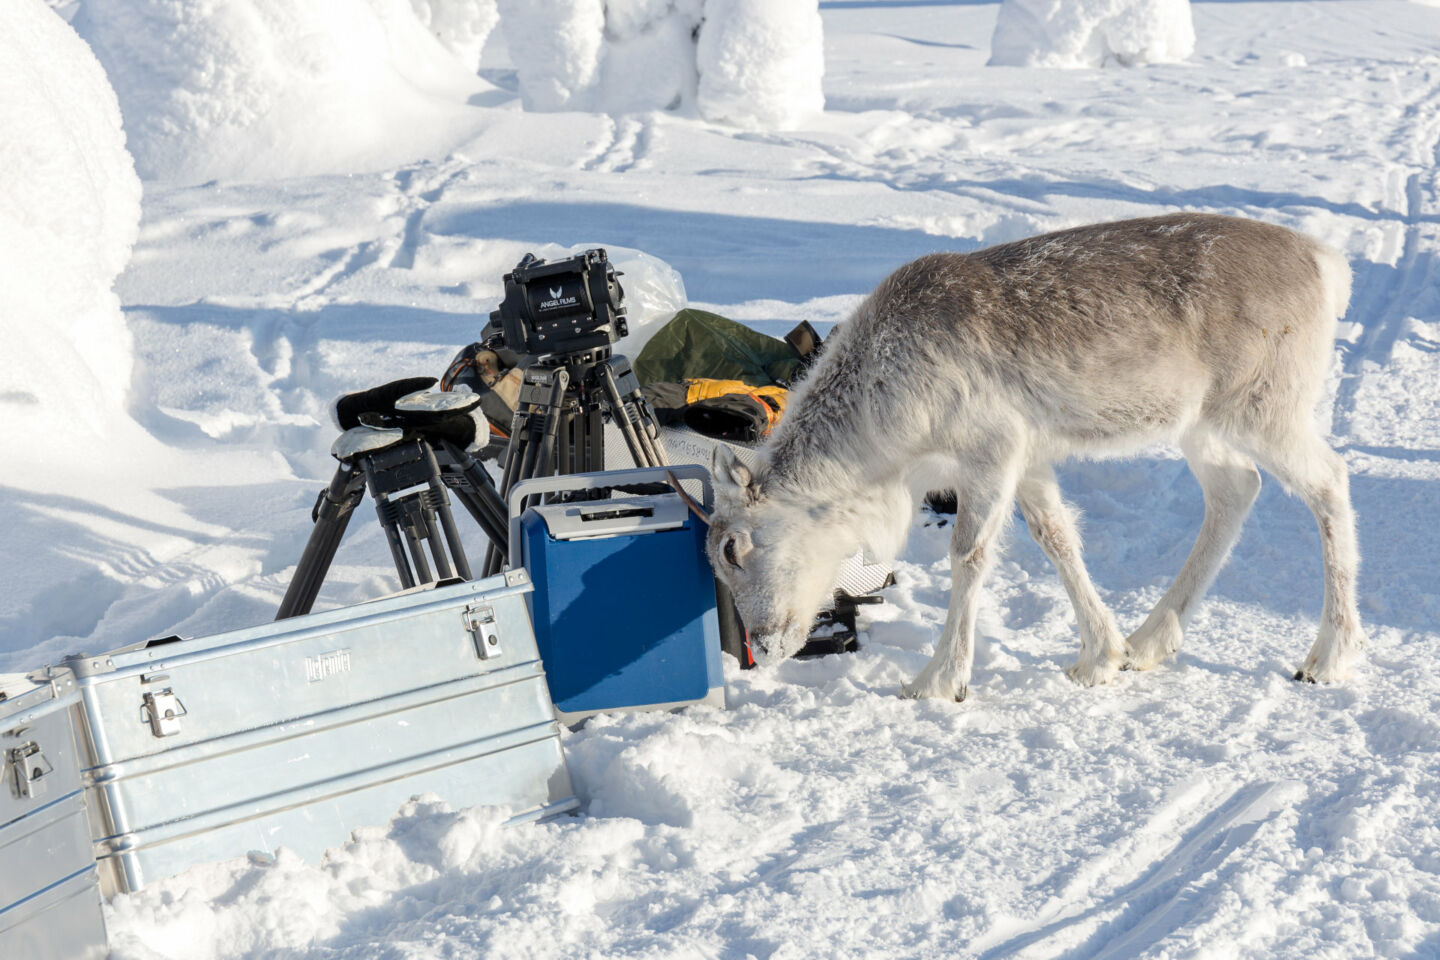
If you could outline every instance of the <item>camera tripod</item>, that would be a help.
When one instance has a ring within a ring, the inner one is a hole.
[[[488,472],[465,451],[466,433],[473,437],[474,425],[468,414],[479,402],[475,395],[415,393],[386,403],[385,421],[406,426],[376,426],[360,423],[344,431],[331,450],[340,463],[328,487],[321,492],[311,513],[314,526],[277,614],[276,620],[309,613],[353,514],[369,489],[403,589],[450,578],[472,579],[472,573],[451,510],[447,490],[451,490],[492,542],[508,540],[508,514]]]
[[[612,354],[608,347],[562,357],[548,358],[526,367],[504,459],[498,493],[503,504],[516,484],[532,478],[605,470],[604,425],[606,415],[619,428],[635,467],[665,466],[668,462],[659,440],[653,409],[645,398],[627,358]],[[508,540],[491,536],[482,574],[489,576],[501,571],[508,553]],[[529,497],[520,507],[521,512],[530,504]]]
[[[637,467],[666,465],[653,415],[626,358],[602,350],[538,361],[526,370],[505,454],[501,487],[465,449],[475,433],[470,414],[480,402],[475,394],[423,392],[435,381],[426,378],[398,382],[357,395],[351,411],[340,415],[342,423],[356,421],[331,448],[340,465],[311,511],[314,526],[275,619],[304,615],[311,610],[354,512],[369,489],[403,589],[450,578],[474,579],[455,523],[447,490],[453,493],[489,539],[482,576],[502,572],[509,547],[508,493],[522,479],[604,469],[604,424],[607,415],[617,426]]]

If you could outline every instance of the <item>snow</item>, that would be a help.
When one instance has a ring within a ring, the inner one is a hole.
[[[789,129],[797,127],[823,110],[823,25],[815,2],[808,0],[775,3],[764,0],[706,0],[706,20],[698,41],[699,111],[709,120],[760,129]]]
[[[991,45],[991,65],[1073,68],[1100,67],[1112,62],[1125,66],[1181,61],[1191,56],[1196,42],[1189,0],[1002,0]]]
[[[1440,248],[1440,7],[1375,0],[1195,3],[1196,51],[1183,65],[1067,72],[987,67],[999,4],[826,0],[824,111],[790,132],[752,132],[669,111],[525,113],[503,20],[481,58],[474,126],[414,135],[414,158],[291,179],[147,184],[138,239],[116,286],[131,339],[122,405],[48,417],[63,438],[85,428],[74,417],[133,417],[146,431],[132,451],[89,460],[66,445],[4,447],[5,591],[0,592],[0,671],[26,671],[79,648],[96,651],[175,632],[194,636],[271,618],[302,549],[316,492],[332,472],[327,401],[344,390],[441,368],[480,329],[518,258],[604,245],[623,266],[627,293],[679,298],[673,266],[690,301],[779,335],[805,317],[825,331],[896,265],[937,248],[962,250],[1080,223],[1185,209],[1248,215],[1303,230],[1347,254],[1356,282],[1320,418],[1349,466],[1360,529],[1368,663],[1343,687],[1300,686],[1288,678],[1314,637],[1322,595],[1318,540],[1310,514],[1268,478],[1240,541],[1173,664],[1082,690],[1062,675],[1077,649],[1073,616],[1055,572],[1018,524],[983,596],[975,680],[965,704],[901,701],[895,693],[927,660],[948,600],[947,528],[921,512],[883,605],[862,610],[860,653],[728,675],[731,709],[603,718],[564,738],[585,816],[502,830],[503,810],[444,810],[423,799],[312,865],[288,857],[202,866],[109,904],[115,960],[171,958],[794,957],[1430,957],[1440,953],[1440,547],[1440,307],[1436,253]],[[1085,514],[1089,570],[1123,626],[1137,626],[1182,562],[1203,513],[1199,490],[1173,449],[1138,459],[1068,464],[1061,485]],[[125,263],[74,191],[97,183],[75,168],[115,154],[89,149],[51,169],[11,145],[42,141],[39,107],[27,107],[20,138],[5,127],[0,249],[26,251],[15,231],[59,256],[80,256],[45,233],[95,240],[112,273]],[[41,0],[0,4],[0,119],[40,96],[14,65],[39,61],[79,84],[89,75]],[[319,600],[328,607],[395,588],[378,524],[354,522]],[[5,393],[73,314],[56,310],[42,335],[3,301]],[[99,382],[68,358],[56,373],[78,390]],[[26,430],[32,407],[7,406],[7,430]],[[54,109],[65,118],[105,101],[93,94]],[[38,254],[24,263],[21,277],[50,269]]]
[[[116,98],[94,56],[71,28],[41,0],[18,0],[0,10],[0,277],[0,341],[3,345],[1,404],[7,424],[7,473],[31,479],[60,462],[58,449],[96,456],[115,453],[140,439],[141,432],[125,411],[132,368],[132,339],[111,286],[129,259],[140,221],[140,184],[126,148]]]
[[[481,116],[467,101],[489,87],[473,74],[491,10],[476,0],[308,0],[235,0],[225,3],[160,0],[85,0],[73,22],[103,64],[119,97],[132,153],[141,178],[193,183],[218,178],[264,178],[371,170],[448,149],[480,128]]]
[[[500,0],[505,36],[525,109],[540,111],[589,110],[620,114],[667,109],[716,122],[755,129],[790,129],[819,113],[823,106],[823,25],[814,0],[792,0],[783,4],[751,0]]]
[[[495,0],[411,0],[413,9],[421,24],[435,35],[437,39],[469,68],[478,71],[484,47],[500,16]]]
[[[518,82],[525,110],[556,111],[567,109],[588,109],[596,105],[595,89],[599,83],[602,56],[605,44],[605,10],[601,0],[499,0],[499,10],[504,23],[504,35],[511,60],[516,64]]]

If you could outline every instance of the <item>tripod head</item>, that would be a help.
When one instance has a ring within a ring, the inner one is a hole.
[[[483,396],[493,390],[508,373],[539,364],[552,368],[565,367],[572,381],[580,382],[592,366],[608,360],[614,343],[628,334],[624,291],[603,247],[561,260],[545,261],[528,252],[510,273],[504,275],[504,297],[482,331],[480,339],[459,351],[440,380],[442,392],[462,385]],[[487,414],[493,422],[502,419],[493,404],[487,404]]]
[[[576,354],[608,345],[628,334],[625,316],[624,291],[603,247],[563,260],[547,262],[528,252],[511,273],[504,275],[505,298],[491,316],[491,326],[499,329],[504,346],[535,358]]]

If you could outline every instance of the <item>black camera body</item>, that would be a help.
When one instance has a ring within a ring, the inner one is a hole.
[[[498,327],[508,349],[534,357],[581,353],[610,345],[628,333],[625,318],[624,293],[604,249],[596,248],[567,259],[548,262],[527,253],[511,273],[504,275],[504,299],[490,318],[492,327]]]

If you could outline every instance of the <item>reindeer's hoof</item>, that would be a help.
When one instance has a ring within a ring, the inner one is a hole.
[[[1066,669],[1067,676],[1074,682],[1079,685],[1088,687],[1110,683],[1123,666],[1116,661],[1095,661],[1087,662],[1083,660]]]
[[[952,699],[956,703],[963,702],[968,694],[968,687],[964,685],[956,687],[952,685],[949,689],[945,689],[944,685],[931,682],[927,683],[918,678],[915,682],[902,684],[900,694],[901,698],[914,700],[925,699]]]
[[[1364,658],[1361,652],[1363,636],[1352,636],[1342,640],[1322,634],[1322,638],[1317,640],[1295,675],[1296,680],[1312,683],[1325,684],[1341,683],[1349,679],[1355,668]]]
[[[1172,610],[1153,614],[1145,623],[1124,641],[1124,669],[1140,671],[1148,670],[1173,657],[1183,642],[1183,632],[1178,619]]]
[[[1294,679],[1300,682],[1325,685],[1341,683],[1349,679],[1351,672],[1348,666],[1342,667],[1331,665],[1327,667],[1308,664],[1295,672]]]

